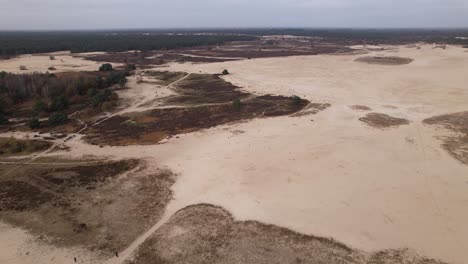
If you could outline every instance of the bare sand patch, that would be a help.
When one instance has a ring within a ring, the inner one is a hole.
[[[361,121],[373,127],[378,128],[384,128],[397,127],[403,125],[408,125],[409,121],[405,119],[393,117],[386,114],[378,113],[370,113],[365,116],[359,119]]]
[[[6,60],[0,60],[0,71],[4,71],[14,73],[48,72],[52,71],[48,68],[54,67],[53,72],[82,71],[97,71],[102,63],[91,61],[81,57],[77,57],[64,53],[50,53],[52,54],[28,55],[22,55],[18,57]],[[120,66],[121,65],[115,62],[114,67]],[[55,56],[54,60],[50,60],[50,56]],[[23,65],[26,69],[22,70],[19,68]]]

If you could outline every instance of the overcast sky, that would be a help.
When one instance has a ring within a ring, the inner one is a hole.
[[[0,0],[0,30],[31,29],[98,29],[121,28],[169,28],[218,27],[369,27],[373,28],[390,27],[468,27],[468,0]]]

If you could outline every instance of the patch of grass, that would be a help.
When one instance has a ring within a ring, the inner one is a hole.
[[[146,128],[146,125],[142,124],[130,119],[131,120],[127,120],[121,123],[124,126],[138,128]]]
[[[11,137],[9,138],[0,138],[0,156],[7,155],[23,155],[28,154],[39,151],[44,150],[50,147],[51,145],[49,142],[36,140],[21,140]]]
[[[67,115],[65,113],[57,112],[51,114],[48,119],[48,122],[50,126],[57,126],[63,124],[65,124],[69,120]]]

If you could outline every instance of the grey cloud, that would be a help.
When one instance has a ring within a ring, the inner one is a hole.
[[[0,0],[0,29],[85,29],[108,28],[152,28],[175,27],[378,27],[468,27],[468,0],[462,0],[301,0],[163,0],[83,0],[79,1],[71,0]]]

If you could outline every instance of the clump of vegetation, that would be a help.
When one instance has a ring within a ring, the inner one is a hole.
[[[54,66],[50,66],[49,68],[48,66],[48,70],[53,71],[57,70],[56,69]]]
[[[65,113],[61,112],[57,112],[51,114],[48,119],[48,122],[50,126],[56,126],[64,124],[68,122],[68,117]]]
[[[257,37],[247,34],[239,34],[235,33],[229,34],[197,34],[198,32],[171,35],[167,34],[152,34],[142,37],[141,31],[129,32],[131,31],[119,32],[112,31],[113,34],[102,32],[50,32],[46,34],[39,32],[3,32],[0,36],[0,56],[36,53],[43,53],[66,50],[69,50],[74,53],[99,51],[120,52],[131,50],[151,50],[172,49],[208,45],[216,45],[231,41],[240,41],[255,40]],[[135,52],[137,56],[139,52]]]
[[[5,103],[0,97],[0,125],[7,124],[8,122],[8,120],[5,115],[6,114],[5,111]]]
[[[112,71],[113,69],[112,64],[106,63],[104,64],[102,64],[99,69],[99,71],[104,72],[108,71]]]
[[[49,56],[50,60],[55,60],[55,56]]]
[[[242,106],[240,99],[234,99],[232,103],[233,107],[235,111],[240,111]]]
[[[122,125],[130,127],[141,128],[146,128],[145,124],[139,123],[135,121],[130,119],[131,120],[127,120],[121,123]]]
[[[42,150],[49,148],[51,144],[45,141],[31,140],[19,140],[15,138],[12,137],[8,138],[0,138],[0,155],[11,155],[26,154]]]
[[[99,106],[102,103],[110,100],[113,94],[109,89],[99,90],[100,91],[94,89],[90,90],[91,102],[91,103],[93,107],[95,107]]]
[[[67,97],[63,95],[61,95],[53,98],[48,108],[48,110],[52,112],[61,111],[68,109],[69,105],[69,102]]]
[[[229,75],[230,74],[228,70],[226,69],[222,71],[222,75]]]
[[[37,100],[34,104],[33,108],[33,112],[38,114],[44,112],[46,112],[48,110],[48,106],[45,102],[41,100]]]
[[[134,64],[127,64],[126,66],[126,70],[129,71],[131,71],[136,70],[136,65]]]
[[[20,68],[19,69],[23,71],[27,70],[27,67],[23,65],[22,65],[18,67]]]
[[[117,96],[108,88],[116,85],[125,86],[127,74],[129,73],[118,71],[97,73],[93,72],[66,73],[52,74],[46,73],[16,74],[0,72],[0,94],[2,110],[0,114],[4,123],[7,119],[7,114],[12,117],[16,117],[17,111],[17,105],[30,102],[32,106],[29,116],[43,116],[47,113],[60,112],[66,111],[72,107],[77,110],[83,109],[89,106],[97,106],[104,102],[112,100],[117,100]],[[105,108],[109,109],[115,102],[106,105]],[[24,118],[25,114],[23,111],[20,117]],[[96,94],[96,98],[91,98]]]
[[[297,105],[298,106],[302,104],[302,100],[298,95],[297,97],[296,95],[292,97],[292,101],[293,105]]]
[[[38,118],[37,117],[33,117],[29,119],[27,125],[28,123],[28,127],[32,129],[36,129],[40,127],[40,122]]]

